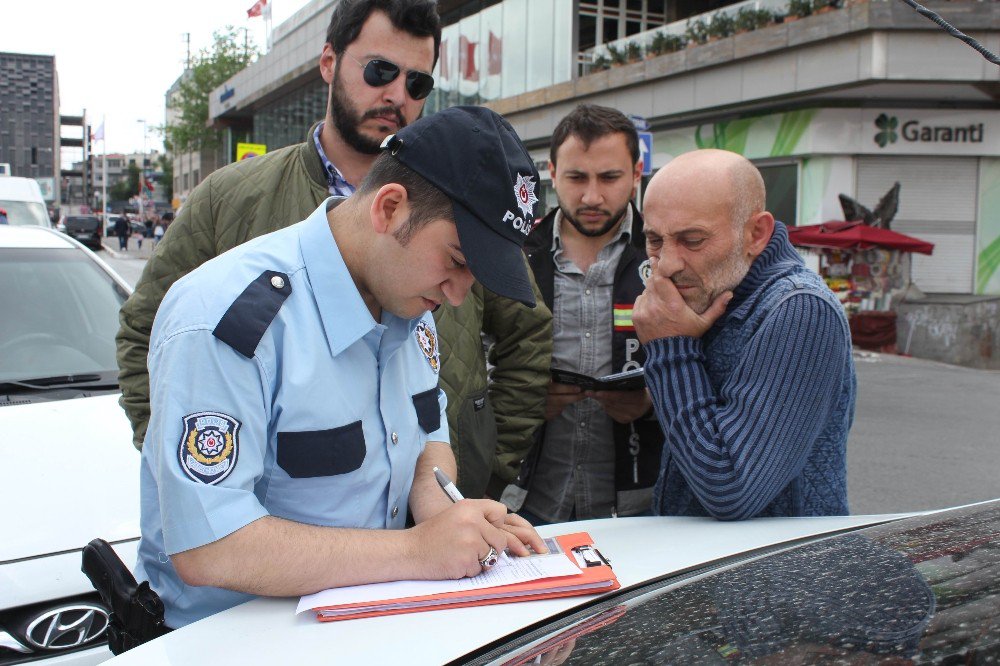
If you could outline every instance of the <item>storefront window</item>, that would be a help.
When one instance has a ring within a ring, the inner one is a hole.
[[[789,225],[797,225],[798,163],[789,163],[788,164],[766,165],[757,165],[765,183],[766,193],[766,209],[774,215],[775,219]]]

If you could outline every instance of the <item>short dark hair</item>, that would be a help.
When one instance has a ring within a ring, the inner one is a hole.
[[[571,136],[576,136],[586,148],[595,140],[611,134],[619,133],[623,134],[634,165],[638,162],[640,157],[638,135],[634,125],[631,120],[618,110],[612,108],[590,104],[580,104],[559,122],[552,134],[550,152],[550,161],[556,166],[556,154],[560,146]]]
[[[410,215],[407,226],[396,232],[395,237],[402,245],[406,245],[418,229],[430,222],[440,219],[454,220],[454,209],[450,198],[415,171],[402,164],[388,152],[383,152],[375,160],[371,168],[357,189],[357,194],[362,195],[374,192],[386,184],[395,183],[403,186],[406,190],[410,209]]]
[[[332,47],[336,55],[340,56],[358,37],[363,25],[373,11],[381,11],[385,13],[394,27],[417,37],[434,37],[434,65],[437,63],[441,39],[441,25],[435,2],[431,0],[341,0],[333,12],[327,33],[327,41]]]

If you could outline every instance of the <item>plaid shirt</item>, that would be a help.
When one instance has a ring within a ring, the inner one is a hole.
[[[347,197],[355,192],[355,187],[346,181],[335,165],[329,160],[322,147],[320,140],[320,136],[325,123],[319,123],[316,128],[313,134],[314,143],[324,168],[328,184],[329,193],[334,196]]]

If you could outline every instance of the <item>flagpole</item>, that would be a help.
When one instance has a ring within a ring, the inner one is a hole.
[[[106,116],[102,116],[102,135],[101,139],[102,143],[102,204],[104,224],[106,228],[108,218],[107,191],[107,163],[106,140]]]

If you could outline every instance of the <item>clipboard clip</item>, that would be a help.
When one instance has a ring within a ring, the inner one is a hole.
[[[600,553],[601,552],[591,545],[582,545],[571,548],[571,550],[577,562],[578,566],[582,568],[597,566],[611,566],[611,562]]]

